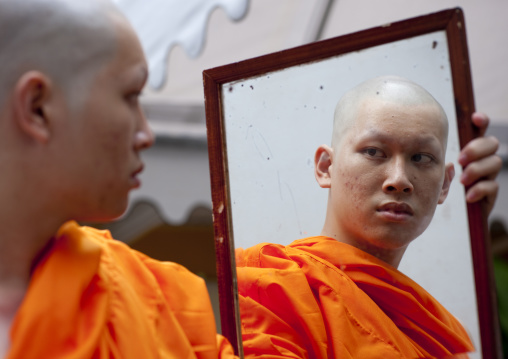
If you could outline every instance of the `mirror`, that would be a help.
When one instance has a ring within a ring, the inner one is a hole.
[[[463,17],[461,9],[453,9],[364,31],[205,71],[204,77],[213,205],[223,332],[241,353],[241,336],[236,288],[235,249],[250,247],[261,242],[288,244],[297,239],[319,235],[324,222],[328,191],[320,188],[314,177],[314,153],[320,144],[330,144],[334,109],[339,98],[347,91],[364,80],[383,75],[397,75],[410,79],[427,89],[442,105],[450,122],[450,127],[446,160],[455,164],[456,175],[446,202],[437,208],[433,221],[426,231],[410,245],[398,269],[421,285],[458,319],[467,329],[477,351],[477,357],[491,358],[497,355],[496,315],[489,285],[492,281],[486,238],[486,220],[479,205],[466,205],[463,188],[457,179],[462,172],[457,160],[460,148],[475,135],[469,120],[474,108]]]

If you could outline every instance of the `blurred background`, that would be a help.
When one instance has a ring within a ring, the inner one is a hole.
[[[420,1],[396,0],[188,0],[116,0],[117,4],[131,21],[139,34],[149,60],[151,77],[141,99],[143,108],[156,135],[156,144],[142,154],[146,165],[142,178],[142,188],[131,193],[129,209],[117,222],[96,226],[110,229],[114,237],[157,259],[176,261],[206,280],[219,320],[210,191],[202,71],[206,69],[369,28],[408,18],[461,6],[465,15],[472,75],[477,109],[488,114],[491,119],[490,133],[496,135],[501,143],[499,154],[503,159],[504,166],[499,178],[500,190],[496,206],[490,218],[492,225],[493,251],[501,264],[496,264],[499,273],[508,273],[502,258],[508,259],[508,240],[505,227],[508,222],[508,63],[508,2],[504,0]],[[508,297],[500,294],[500,302],[508,304]],[[508,278],[505,275],[499,286],[507,286]]]

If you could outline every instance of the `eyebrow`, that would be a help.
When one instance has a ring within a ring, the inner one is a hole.
[[[124,86],[130,89],[138,89],[142,87],[146,84],[148,77],[148,69],[144,64],[140,64],[134,68],[129,69],[128,72],[124,73],[123,80],[124,78],[123,85]]]
[[[391,135],[384,133],[386,132],[381,132],[374,129],[370,129],[366,135],[360,137],[361,141],[377,140],[386,143],[393,142],[394,137]],[[433,135],[427,134],[420,134],[414,137],[411,141],[415,144],[419,146],[432,145],[442,145],[441,141],[437,137]]]
[[[140,75],[136,76],[136,83],[144,86],[148,78],[148,70],[146,66],[144,65],[140,66],[139,65],[139,70],[136,72]]]

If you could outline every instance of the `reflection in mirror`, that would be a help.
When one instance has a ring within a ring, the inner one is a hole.
[[[275,67],[254,73],[252,69],[285,57],[276,54],[269,59],[252,60],[242,76],[223,76],[220,81],[217,110],[212,109],[211,96],[207,91],[207,116],[209,129],[216,236],[226,242],[227,255],[219,253],[219,272],[234,264],[232,250],[236,249],[241,328],[246,358],[261,355],[307,357],[369,357],[369,352],[379,356],[398,350],[407,357],[441,356],[473,350],[463,324],[477,352],[470,357],[489,357],[493,346],[480,335],[483,319],[475,274],[478,270],[478,259],[473,266],[471,244],[484,246],[484,237],[470,238],[464,192],[457,178],[446,191],[452,172],[444,163],[454,163],[456,178],[460,177],[461,169],[457,162],[459,150],[468,137],[458,133],[459,128],[469,127],[472,99],[467,93],[470,83],[465,84],[466,97],[457,90],[457,65],[453,58],[450,27],[442,27],[380,41],[345,51]],[[439,106],[415,103],[426,97],[420,89],[399,78],[385,78],[362,89],[370,91],[369,97],[351,95],[339,111],[353,119],[333,133],[334,110],[339,98],[363,81],[386,75],[396,75],[421,85],[438,101],[450,122],[446,156],[442,145],[446,143]],[[236,70],[240,67],[236,64],[204,74],[206,80]],[[447,21],[462,22],[460,11],[447,11]],[[232,287],[235,267],[231,271],[232,281],[221,288],[222,299]],[[446,201],[437,207],[432,223],[422,234],[437,202],[442,202],[447,195]],[[327,43],[331,47],[348,42],[343,38]],[[220,143],[212,118],[220,121]],[[469,78],[469,68],[459,68],[460,76]],[[232,320],[221,308],[223,322]],[[468,104],[468,112],[464,113],[461,104]],[[370,33],[388,32],[384,27]],[[407,250],[404,246],[417,237]],[[388,29],[396,33],[397,24]],[[398,29],[412,28],[406,24]]]
[[[359,62],[358,56],[377,62],[376,53],[386,53],[386,48],[380,47],[322,62],[319,69],[310,69],[315,63],[234,85],[250,90],[273,88],[276,92],[283,85],[294,89],[315,85],[316,99],[308,95],[298,101],[292,101],[290,96],[268,96],[260,114],[239,116],[235,109],[247,99],[232,98],[235,88],[225,94],[225,116],[241,120],[226,122],[226,136],[230,153],[229,161],[235,247],[252,247],[245,251],[237,250],[237,269],[242,328],[247,335],[243,344],[246,358],[262,350],[265,354],[282,355],[284,349],[294,354],[314,352],[318,357],[353,355],[361,358],[366,346],[374,353],[390,355],[394,349],[383,350],[386,341],[396,340],[399,332],[411,339],[411,349],[396,348],[407,357],[443,356],[473,350],[461,325],[422,289],[395,270],[406,247],[428,224],[440,196],[445,197],[449,180],[445,165],[446,132],[440,106],[422,89],[398,77],[382,77],[369,80],[344,96],[335,112],[336,129],[330,129],[337,95],[347,90],[340,77],[331,76],[334,68],[350,68],[348,76],[362,79],[365,73],[355,73],[349,65]],[[444,211],[441,206],[430,230],[417,241],[425,243],[415,255],[426,260],[409,259],[411,276],[420,282],[430,279],[428,287],[470,328],[478,328],[472,266],[470,257],[464,194],[457,183],[452,192],[455,197]],[[414,72],[413,77],[431,82],[441,101],[455,119],[448,58],[438,53],[436,64],[442,71],[433,71],[439,76],[422,78],[412,65],[406,73]],[[411,40],[422,50],[432,49],[431,43],[445,40],[444,36],[434,34]],[[458,137],[454,126],[447,163],[458,158]],[[264,224],[286,216],[287,223],[254,229],[251,218],[261,218]],[[315,186],[301,178],[313,179],[315,171],[320,186],[331,189],[307,198]],[[378,343],[365,336],[363,329],[355,336],[355,323],[376,332]],[[309,122],[313,108],[327,107],[329,121],[321,120],[319,114]],[[444,258],[457,258],[458,248],[463,251],[462,260],[452,266]],[[307,142],[316,149],[320,143],[329,143],[333,132],[331,146],[320,146],[314,160],[314,151],[303,145]],[[458,229],[443,243],[443,233],[448,233],[454,225]],[[263,216],[248,213],[251,207],[263,209]],[[274,340],[287,340],[282,349],[273,347]],[[313,236],[293,242],[306,234],[295,233],[295,228]],[[425,333],[430,324],[440,336]],[[311,108],[303,117],[297,113],[310,104]],[[413,51],[417,56],[412,63],[429,57]],[[254,247],[260,240],[289,246],[262,244]],[[307,128],[320,127],[324,126],[312,136]],[[382,325],[390,335],[385,337],[377,325]],[[411,327],[408,331],[391,328],[396,321],[398,328]],[[401,49],[408,45],[395,43],[391,47]],[[314,80],[306,79],[301,73],[311,73]],[[375,321],[365,317],[364,311],[376,317]],[[344,318],[325,324],[333,316]],[[362,249],[373,257],[342,243]],[[281,334],[279,328],[286,325],[288,330]],[[414,295],[406,298],[408,287]],[[336,302],[336,296],[344,297],[343,301]],[[266,121],[272,129],[262,127]]]

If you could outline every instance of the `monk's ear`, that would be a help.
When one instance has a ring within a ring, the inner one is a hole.
[[[315,166],[315,177],[320,187],[325,188],[331,188],[331,168],[333,157],[333,149],[326,145],[320,145],[316,151],[314,160]]]
[[[21,76],[15,85],[12,99],[13,103],[14,117],[18,126],[23,133],[34,140],[43,143],[48,141],[50,134],[50,122],[48,118],[48,107],[52,98],[53,85],[50,79],[39,71],[29,71]]]
[[[445,174],[443,183],[441,191],[438,202],[438,204],[442,204],[445,200],[449,192],[449,189],[452,181],[455,175],[455,172],[453,163],[447,163],[445,167]]]

